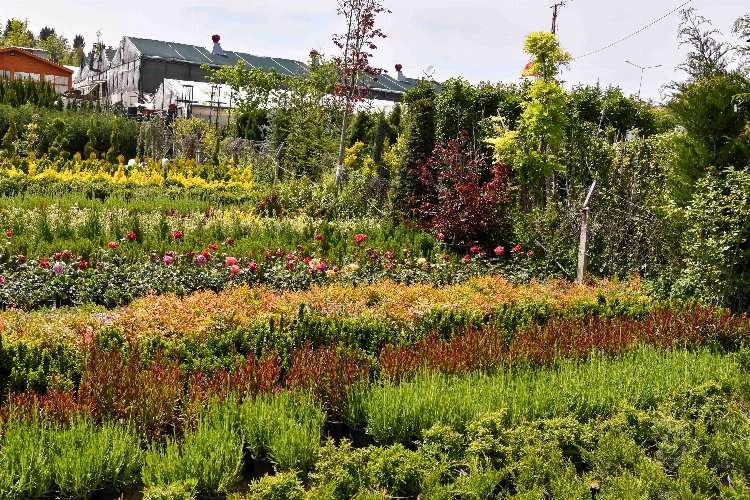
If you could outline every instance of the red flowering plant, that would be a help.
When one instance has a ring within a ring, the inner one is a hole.
[[[503,231],[504,213],[508,203],[508,168],[499,164],[490,164],[482,152],[472,146],[468,134],[461,132],[458,138],[437,143],[429,159],[417,162],[417,166],[409,172],[418,178],[424,193],[413,200],[415,218],[424,229],[444,238],[447,243],[468,247],[477,242],[486,242]]]

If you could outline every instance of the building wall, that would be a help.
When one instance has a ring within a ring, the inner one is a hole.
[[[141,62],[140,91],[146,93],[155,93],[165,79],[185,80],[199,82],[205,82],[207,74],[200,66],[181,62],[165,61],[143,58]]]
[[[13,49],[0,52],[0,78],[14,79],[26,77],[26,75],[16,75],[16,73],[23,73],[35,76],[32,78],[38,81],[46,79],[51,80],[56,77],[67,77],[67,83],[63,80],[49,81],[54,85],[57,92],[61,93],[72,89],[72,72],[66,69],[60,68],[53,64],[38,59],[27,54],[20,50],[14,50]]]

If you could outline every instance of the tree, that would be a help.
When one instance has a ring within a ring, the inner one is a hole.
[[[54,29],[53,33],[48,35],[45,39],[39,41],[37,45],[40,48],[48,52],[51,60],[58,63],[65,62],[66,59],[69,59],[70,49],[67,39],[63,36],[54,34]]]
[[[17,139],[17,134],[14,116],[10,114],[9,119],[9,127],[3,137],[2,142],[3,148],[6,156],[10,157],[14,156],[16,150],[15,146],[15,142]]]
[[[356,102],[363,101],[369,88],[367,78],[377,81],[377,75],[381,74],[383,70],[371,67],[369,59],[372,55],[369,51],[376,49],[375,40],[387,37],[380,29],[375,27],[375,19],[377,15],[387,11],[380,0],[338,0],[337,13],[345,18],[347,29],[345,33],[333,36],[333,42],[343,53],[334,59],[338,80],[334,88],[334,94],[339,100],[342,107],[342,119],[336,180],[339,184],[343,181],[345,173],[344,162],[346,146],[346,134],[349,116]]]
[[[730,44],[716,40],[715,36],[722,33],[713,27],[711,21],[697,14],[694,8],[681,10],[682,19],[679,28],[678,35],[680,46],[687,45],[690,49],[685,62],[679,67],[687,72],[691,79],[696,80],[707,77],[711,77],[726,72],[731,61],[733,48]]]
[[[503,135],[491,141],[495,144],[497,159],[499,163],[511,165],[520,175],[525,192],[523,197],[528,209],[534,191],[541,187],[542,191],[536,198],[540,202],[545,200],[547,194],[554,196],[556,192],[556,181],[555,174],[562,169],[558,159],[558,153],[564,142],[567,124],[567,101],[565,92],[556,80],[560,67],[568,64],[571,59],[570,55],[561,49],[557,40],[553,34],[544,32],[535,32],[528,35],[523,50],[532,56],[530,71],[539,75],[540,79],[531,86],[522,105],[523,111],[520,117],[517,130],[511,130],[506,126],[501,131]]]
[[[392,177],[391,191],[390,196],[395,215],[399,217],[412,217],[415,204],[423,193],[422,186],[416,174],[420,162],[425,161],[429,158],[435,145],[436,110],[435,103],[436,95],[434,87],[430,82],[422,81],[406,93],[404,98],[407,108],[405,131],[403,139],[403,147],[398,166]]]
[[[51,28],[47,26],[46,26],[40,30],[39,39],[41,41],[47,40],[50,36],[54,36],[56,34],[54,28]]]
[[[490,166],[480,151],[472,146],[468,133],[460,132],[457,138],[437,143],[430,157],[425,161],[418,162],[418,168],[413,172],[421,186],[422,193],[418,195],[414,207],[414,215],[423,228],[435,234],[441,233],[453,244],[468,245],[479,242],[487,242],[500,236],[504,215],[503,211],[508,201],[508,173],[506,168],[498,164]]]
[[[7,23],[3,39],[0,42],[2,47],[16,46],[17,47],[33,47],[35,44],[34,35],[28,28],[28,21],[26,20],[22,21],[18,19],[10,19]]]
[[[695,194],[690,204],[676,214],[683,223],[682,251],[685,257],[680,276],[676,284],[676,294],[695,296],[706,301],[728,306],[740,311],[747,311],[750,294],[750,176],[747,172],[731,169],[720,176],[712,172],[697,183]]]

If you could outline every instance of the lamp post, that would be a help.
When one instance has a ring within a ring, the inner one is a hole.
[[[644,73],[646,70],[660,67],[663,65],[660,65],[662,64],[645,67],[639,65],[632,62],[628,60],[625,61],[625,62],[641,70],[640,82],[639,85],[638,98],[640,99],[641,92]]]

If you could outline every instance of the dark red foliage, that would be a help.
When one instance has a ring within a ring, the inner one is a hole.
[[[463,374],[478,370],[489,370],[517,365],[548,365],[559,359],[571,359],[584,360],[593,353],[616,355],[640,346],[650,346],[662,349],[681,347],[697,347],[705,344],[718,345],[728,349],[736,348],[741,340],[750,334],[750,324],[745,317],[738,317],[712,306],[695,305],[689,306],[660,306],[649,312],[643,320],[629,319],[612,319],[589,316],[582,318],[553,318],[545,325],[532,325],[515,331],[507,346],[504,339],[508,334],[494,329],[474,330],[448,340],[441,340],[434,334],[409,346],[387,346],[380,352],[379,361],[381,377],[393,384],[423,370],[454,374]]]
[[[84,360],[83,375],[77,396],[78,407],[84,409],[96,420],[109,419],[129,421],[133,424],[142,438],[150,440],[159,439],[165,432],[175,432],[180,428],[179,405],[184,391],[178,363],[167,361],[161,354],[157,354],[156,358],[145,366],[141,364],[139,353],[133,352],[125,360],[119,351],[108,351],[92,348]]]
[[[189,379],[187,400],[193,404],[197,403],[205,407],[213,399],[221,400],[230,395],[234,395],[240,400],[254,397],[261,393],[270,393],[279,385],[281,373],[281,364],[278,355],[274,350],[257,359],[252,355],[243,363],[235,368],[232,372],[221,370],[209,375],[199,372],[192,375]]]
[[[487,241],[502,229],[503,211],[508,201],[508,169],[500,164],[489,166],[483,154],[471,145],[468,134],[462,132],[457,139],[437,143],[429,159],[417,162],[417,168],[410,171],[411,175],[417,176],[423,194],[411,200],[415,217],[423,228],[435,234],[445,234],[453,244],[468,244],[479,241]]]
[[[335,417],[340,417],[346,391],[360,381],[368,378],[371,370],[371,364],[359,350],[349,349],[343,345],[339,346],[334,342],[329,346],[313,349],[309,343],[302,348],[296,349],[292,352],[292,363],[286,379],[286,385],[289,389],[310,392],[322,402],[329,413]]]
[[[76,400],[75,392],[71,390],[62,391],[55,388],[55,381],[53,380],[46,394],[38,394],[33,392],[19,393],[9,393],[7,402],[0,410],[0,422],[5,422],[11,417],[21,420],[31,421],[42,417],[52,422],[60,425],[70,423],[82,412]]]

